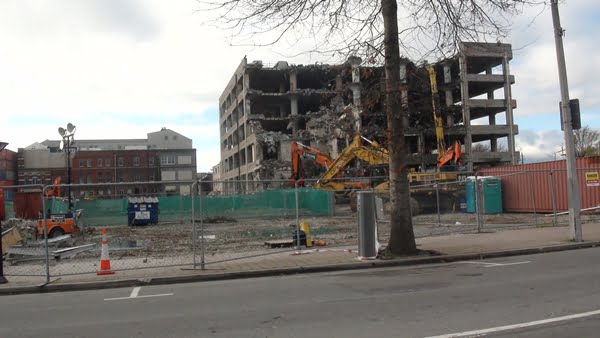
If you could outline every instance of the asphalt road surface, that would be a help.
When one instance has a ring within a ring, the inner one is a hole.
[[[413,267],[380,269],[266,278],[146,287],[0,297],[0,337],[296,337],[466,337],[487,335],[493,337],[600,337],[600,248],[581,250],[488,260]]]

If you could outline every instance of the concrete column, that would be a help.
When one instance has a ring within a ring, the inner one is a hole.
[[[516,159],[515,152],[515,141],[513,116],[512,101],[512,95],[510,79],[510,70],[509,66],[508,55],[505,53],[503,60],[503,73],[505,81],[504,88],[504,93],[506,108],[506,122],[509,127],[508,146],[508,150],[511,155],[511,164],[517,164],[518,159]]]
[[[490,148],[491,152],[496,152],[498,151],[497,142],[497,137],[491,137],[490,142]],[[490,114],[489,117],[489,125],[495,125],[496,123],[496,119],[495,114]],[[487,99],[489,100],[493,100],[494,98],[494,92],[495,91],[491,90],[487,92]],[[489,67],[486,70],[486,74],[491,75],[492,73],[492,69],[493,68]]]
[[[336,77],[336,87],[335,89],[339,96],[343,91],[343,80],[340,74],[339,73]]]
[[[293,94],[290,99],[291,101],[291,116],[293,120],[293,125],[292,129],[293,137],[297,137],[298,127],[298,122],[297,118],[298,112],[298,96]]]
[[[469,160],[467,161],[466,166],[468,171],[473,171],[472,148],[472,137],[470,125],[471,120],[469,102],[469,95],[467,75],[467,60],[465,55],[461,53],[459,57],[460,78],[461,84],[461,95],[463,115],[463,123],[466,129],[466,133],[464,142],[465,148],[465,153],[469,155]]]
[[[295,70],[291,70],[289,74],[290,78],[290,90],[291,92],[295,92],[297,89],[297,74]]]
[[[357,131],[360,131],[362,127],[361,114],[360,108],[361,104],[361,94],[360,71],[360,64],[362,61],[359,57],[350,57],[349,62],[352,68],[352,82],[351,87],[353,95],[353,105],[352,110],[355,121],[355,126]]]
[[[452,107],[454,103],[453,95],[451,83],[452,83],[451,68],[451,64],[445,64],[443,68],[444,73],[445,95],[445,104],[446,108]],[[453,114],[446,114],[446,127],[452,127],[455,123]],[[448,111],[448,109],[445,110]]]
[[[286,105],[284,104],[280,104],[280,117],[283,118],[287,116],[287,112]]]

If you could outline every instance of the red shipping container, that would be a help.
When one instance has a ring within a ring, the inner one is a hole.
[[[559,212],[568,210],[567,174],[566,169],[566,160],[509,166],[485,168],[477,172],[478,176],[492,176],[499,177],[502,183],[503,199],[504,210],[508,212],[535,212],[550,213],[555,210]],[[600,185],[591,180],[595,173],[600,173],[600,157],[588,157],[586,158],[578,158],[576,162],[578,184],[579,184],[581,208],[585,209],[600,206]]]

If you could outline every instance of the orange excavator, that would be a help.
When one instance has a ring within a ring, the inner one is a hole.
[[[54,179],[53,184],[54,188],[51,190],[46,191],[46,196],[47,198],[54,197],[60,197],[61,193],[61,189],[60,187],[61,181],[61,177],[59,176]]]
[[[334,161],[328,155],[316,149],[294,141],[291,146],[292,172],[290,179],[292,187],[297,185],[299,187],[304,186],[304,174],[302,166],[302,159],[309,159],[322,166],[328,169]]]

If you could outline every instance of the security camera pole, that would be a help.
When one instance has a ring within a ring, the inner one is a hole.
[[[558,0],[552,0],[551,3],[555,40],[561,95],[562,121],[564,133],[566,153],[567,175],[567,182],[569,205],[569,218],[570,236],[571,240],[578,242],[582,242],[582,235],[580,211],[580,199],[576,168],[576,163],[574,139],[570,103],[568,83],[563,43],[562,39],[564,32],[560,24],[560,20],[558,6]]]

